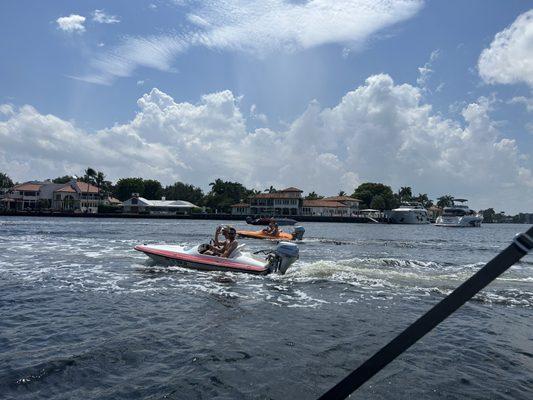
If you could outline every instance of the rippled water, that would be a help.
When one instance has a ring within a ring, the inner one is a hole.
[[[305,223],[306,237],[300,246],[300,260],[283,276],[272,275],[265,277],[237,274],[194,271],[155,265],[132,249],[135,244],[164,242],[188,245],[207,241],[217,225],[217,221],[142,220],[2,217],[0,221],[0,398],[33,399],[107,398],[152,399],[218,398],[223,399],[282,399],[318,397],[504,248],[516,233],[527,230],[526,225],[486,225],[478,229],[450,229],[426,226]],[[354,398],[391,399],[533,399],[533,257],[527,257],[358,391]],[[267,242],[243,239],[250,251],[273,246]]]

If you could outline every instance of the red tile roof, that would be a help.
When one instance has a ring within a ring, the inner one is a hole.
[[[70,185],[67,185],[55,191],[56,192],[61,192],[76,193],[76,190],[71,187]]]
[[[13,190],[24,191],[39,191],[43,184],[39,183],[34,183],[28,182],[30,183],[24,183],[13,187]]]
[[[84,182],[78,181],[76,183],[79,189],[82,193],[98,193],[99,191],[97,187],[93,185]]]
[[[289,187],[289,188],[284,189],[279,192],[298,192],[302,193],[303,191],[297,188],[293,187]]]
[[[348,207],[344,204],[336,201],[331,201],[320,199],[318,200],[304,200],[303,203],[303,207],[320,207],[339,208],[344,208]]]
[[[261,193],[251,197],[253,198],[257,198],[276,199],[282,199],[289,198],[296,199],[300,198],[294,195],[295,192],[287,191],[289,192],[283,191],[278,191],[280,192],[268,193]]]
[[[337,201],[341,202],[346,201],[352,201],[361,202],[360,200],[352,197],[346,196],[331,196],[333,197],[328,197],[323,199],[323,200],[332,201]]]
[[[78,191],[76,189],[72,187],[70,183],[64,185],[64,186],[54,192],[61,192],[76,193],[78,192],[86,194],[87,193],[98,193],[98,188],[95,186],[84,182],[78,181],[74,184],[76,184]]]

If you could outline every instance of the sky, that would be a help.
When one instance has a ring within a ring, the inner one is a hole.
[[[160,180],[165,185],[180,181],[207,189],[214,178],[237,181],[252,189],[294,186],[324,195],[336,195],[340,190],[350,193],[362,182],[383,182],[394,190],[411,185],[414,194],[425,193],[433,199],[446,194],[468,199],[473,209],[493,208],[510,213],[533,212],[533,5],[523,0],[490,1],[372,0],[246,0],[50,1],[0,1],[0,170],[19,182],[81,173],[89,166],[103,171],[110,180],[135,176]]]

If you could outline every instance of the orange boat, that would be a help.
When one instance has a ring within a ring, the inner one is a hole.
[[[270,234],[266,233],[262,230],[258,231],[253,231],[241,230],[237,231],[237,234],[242,237],[252,238],[259,239],[282,240],[302,240],[305,230],[302,226],[296,226],[293,233],[289,233],[281,231],[281,230],[275,235]]]

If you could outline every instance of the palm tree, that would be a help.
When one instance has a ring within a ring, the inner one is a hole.
[[[96,178],[97,174],[96,170],[90,167],[88,167],[85,171],[84,179],[86,183],[94,183]]]
[[[399,191],[398,192],[398,196],[400,201],[408,201],[412,199],[412,191],[411,187],[401,187]]]
[[[218,178],[213,182],[209,183],[209,186],[211,186],[211,192],[215,194],[221,195],[225,192],[226,188],[226,184],[225,183],[222,179]]]
[[[453,205],[453,203],[454,197],[450,195],[445,195],[438,198],[437,199],[437,206],[440,208],[448,207]]]
[[[264,190],[265,192],[270,193],[275,193],[278,191],[272,186],[268,187],[270,188]]]
[[[305,197],[306,200],[313,200],[322,199],[323,197],[318,195],[315,191],[313,191],[309,193],[308,196]]]
[[[418,196],[417,196],[412,199],[420,203],[426,208],[433,206],[433,203],[429,198],[427,194],[423,194],[419,193]]]
[[[98,192],[100,198],[100,191],[105,181],[105,176],[103,172],[99,171],[97,172],[95,179],[95,183],[98,189]]]

